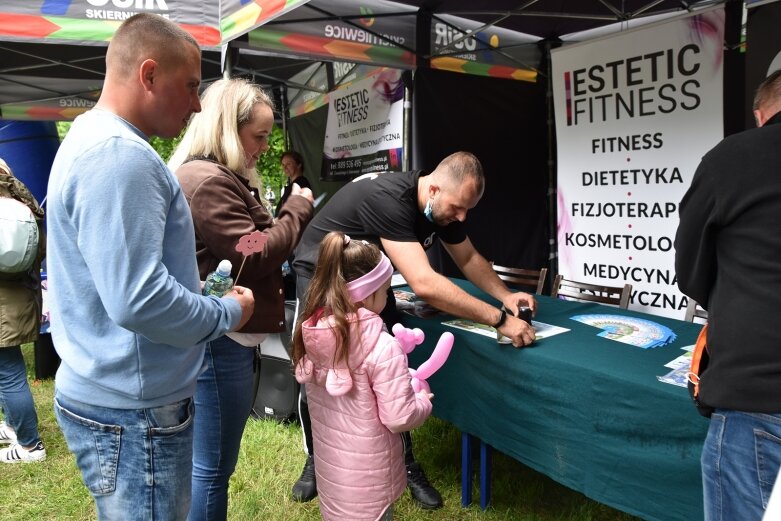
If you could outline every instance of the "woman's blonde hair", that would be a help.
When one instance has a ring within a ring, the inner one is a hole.
[[[255,176],[255,169],[245,167],[245,154],[239,138],[239,131],[242,126],[250,122],[255,105],[259,103],[274,109],[273,101],[261,87],[241,78],[220,79],[209,86],[203,93],[201,99],[202,111],[194,115],[183,137],[170,159],[168,165],[173,172],[190,158],[211,158],[231,170],[246,176],[252,180]]]

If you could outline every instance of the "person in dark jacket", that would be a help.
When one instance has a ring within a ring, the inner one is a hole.
[[[313,199],[310,189],[295,187],[276,220],[260,202],[255,169],[259,156],[269,149],[268,140],[274,120],[271,97],[259,87],[241,78],[216,81],[204,91],[201,103],[202,111],[194,117],[169,163],[178,178],[191,211],[195,230],[197,260],[201,279],[214,270],[222,259],[230,260],[240,284],[252,289],[256,299],[255,311],[243,328],[206,344],[206,371],[199,376],[195,396],[195,423],[192,483],[193,491],[189,521],[226,519],[228,483],[237,462],[242,434],[252,406],[254,377],[253,373],[255,349],[268,334],[285,331],[282,264],[289,257],[313,215]],[[236,248],[241,236],[261,231],[268,238],[262,250],[244,257]]]
[[[278,216],[284,204],[290,196],[293,190],[294,185],[298,185],[301,188],[309,188],[311,191],[311,184],[307,178],[303,175],[304,167],[304,161],[302,156],[299,152],[292,150],[288,150],[282,154],[280,161],[283,171],[287,179],[287,183],[283,190],[279,201],[276,207],[275,215]]]
[[[6,420],[0,423],[0,444],[11,444],[0,451],[0,462],[7,463],[42,461],[47,455],[38,431],[38,419],[27,379],[25,362],[21,350],[21,344],[33,342],[38,339],[41,320],[41,262],[45,254],[45,241],[43,223],[44,212],[26,186],[14,176],[9,166],[0,158],[0,197],[15,199],[30,208],[38,224],[39,235],[38,254],[31,268],[26,272],[18,274],[0,274],[0,403]]]
[[[283,190],[275,211],[275,216],[279,216],[283,206],[293,192],[296,187],[311,189],[311,185],[308,179],[303,175],[304,167],[304,160],[302,155],[298,152],[294,150],[288,150],[282,154],[280,161],[283,171],[288,180],[286,185]],[[288,263],[283,270],[284,274],[284,293],[286,299],[295,300],[295,292],[296,276],[294,271],[290,268],[293,264],[294,256],[291,254],[287,261]]]
[[[726,519],[761,520],[781,463],[781,330],[776,322],[781,304],[781,90],[781,71],[776,71],[761,84],[755,97],[754,112],[758,128],[727,137],[704,156],[680,205],[680,222],[675,241],[678,284],[682,292],[702,305],[710,313],[707,340],[710,361],[700,380],[700,401],[714,409],[701,458],[706,521]]]

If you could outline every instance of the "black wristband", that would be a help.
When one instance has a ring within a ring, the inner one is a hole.
[[[501,313],[500,316],[498,320],[492,327],[495,329],[497,329],[503,325],[506,320],[507,316],[507,312],[503,309],[500,310]]]

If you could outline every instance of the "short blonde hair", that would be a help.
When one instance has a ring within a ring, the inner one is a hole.
[[[772,73],[762,81],[757,90],[753,102],[753,110],[765,110],[781,101],[781,70],[777,70]]]
[[[106,53],[106,63],[107,75],[115,75],[119,78],[126,78],[135,73],[142,61],[149,59],[153,59],[159,63],[167,66],[179,63],[189,45],[200,51],[198,44],[194,37],[173,22],[159,15],[148,13],[139,13],[125,20],[113,35]]]
[[[481,163],[475,155],[469,152],[463,151],[459,151],[449,155],[440,162],[433,173],[438,174],[438,178],[452,188],[459,187],[469,179],[474,181],[476,190],[479,194],[483,193],[485,182],[483,169]]]
[[[189,158],[198,157],[206,157],[211,158],[235,172],[246,174],[255,173],[252,169],[248,172],[245,163],[244,151],[239,138],[239,129],[251,120],[254,107],[258,104],[263,104],[274,110],[273,101],[261,87],[241,78],[220,79],[210,85],[202,94],[201,102],[202,108],[201,112],[194,115],[181,141],[174,152],[169,162],[169,168],[174,171]]]

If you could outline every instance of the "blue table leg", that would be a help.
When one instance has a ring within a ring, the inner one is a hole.
[[[481,509],[485,510],[490,502],[491,490],[492,455],[492,447],[481,440],[480,443],[480,503]]]
[[[472,477],[473,473],[472,464],[471,435],[463,431],[462,436],[462,506],[466,507],[470,505],[472,501]]]

